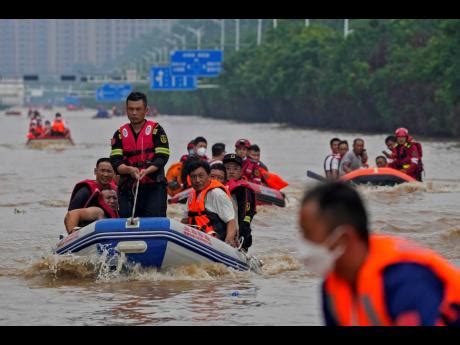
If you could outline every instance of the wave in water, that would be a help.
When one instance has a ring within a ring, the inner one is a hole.
[[[111,262],[104,252],[101,256],[49,255],[34,262],[27,268],[3,273],[3,275],[12,275],[29,279],[43,279],[50,282],[59,282],[63,283],[75,281],[100,282],[129,281],[210,281],[227,279],[238,280],[251,277],[257,273],[245,271],[237,271],[221,264],[213,263],[194,264],[165,269],[160,271],[154,268],[144,268],[138,265],[129,264],[123,254]],[[301,266],[295,258],[289,255],[272,255],[260,257],[264,264],[262,270],[262,276],[273,276],[288,271],[298,270]]]

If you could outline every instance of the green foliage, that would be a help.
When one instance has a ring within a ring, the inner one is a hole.
[[[220,89],[202,89],[193,93],[173,93],[157,97],[158,104],[162,112],[194,114],[246,121],[277,121],[312,127],[361,130],[365,131],[392,132],[396,127],[405,126],[412,132],[425,135],[460,136],[460,20],[451,19],[447,20],[377,20],[350,20],[350,28],[354,31],[344,40],[343,33],[343,20],[311,20],[310,27],[305,27],[302,20],[279,20],[277,29],[270,28],[264,32],[263,45],[255,46],[255,36],[246,36],[245,44],[239,52],[226,52],[223,75],[213,81],[220,85]]]

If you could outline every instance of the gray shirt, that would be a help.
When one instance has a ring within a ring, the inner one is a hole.
[[[340,162],[339,173],[340,177],[348,173],[344,171],[343,166],[344,164],[349,163],[349,168],[353,169],[351,170],[356,170],[362,167],[363,165],[361,156],[356,156],[353,150],[347,152]]]

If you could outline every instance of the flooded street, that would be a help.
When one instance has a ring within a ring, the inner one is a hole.
[[[322,325],[319,278],[306,271],[296,260],[299,236],[297,222],[298,204],[305,190],[316,182],[306,177],[306,169],[321,173],[323,160],[329,150],[329,140],[335,136],[351,141],[357,136],[364,138],[371,164],[384,148],[385,134],[373,135],[288,128],[278,124],[245,124],[195,117],[163,115],[155,119],[164,127],[170,142],[171,156],[167,166],[178,161],[190,140],[201,134],[208,140],[208,157],[214,142],[225,142],[228,152],[233,151],[234,141],[245,137],[261,147],[261,161],[291,184],[284,190],[288,199],[287,207],[264,206],[259,208],[252,225],[254,241],[249,251],[264,261],[264,272],[260,275],[248,272],[237,272],[217,264],[181,267],[170,271],[138,270],[128,275],[116,274],[96,268],[99,264],[72,257],[56,257],[50,251],[64,230],[63,220],[73,186],[80,180],[94,177],[93,171],[97,158],[109,156],[111,139],[116,129],[128,121],[125,117],[92,120],[95,110],[69,112],[56,108],[52,110],[40,110],[47,120],[60,110],[70,127],[75,146],[64,149],[30,149],[25,146],[28,123],[25,108],[22,116],[6,116],[0,112],[0,239],[0,325]],[[426,174],[424,183],[407,184],[394,187],[359,187],[370,209],[371,228],[377,232],[389,233],[414,239],[440,252],[460,267],[460,143],[453,141],[424,141],[416,137],[423,145]],[[168,216],[179,220],[184,205],[168,205]],[[241,296],[231,296],[236,289]]]

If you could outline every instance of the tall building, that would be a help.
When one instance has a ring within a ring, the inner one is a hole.
[[[0,19],[0,76],[18,78],[25,74],[54,75],[80,73],[86,73],[85,68],[103,69],[105,65],[122,54],[128,45],[142,34],[150,32],[156,28],[164,30],[170,30],[172,20],[138,19]]]

